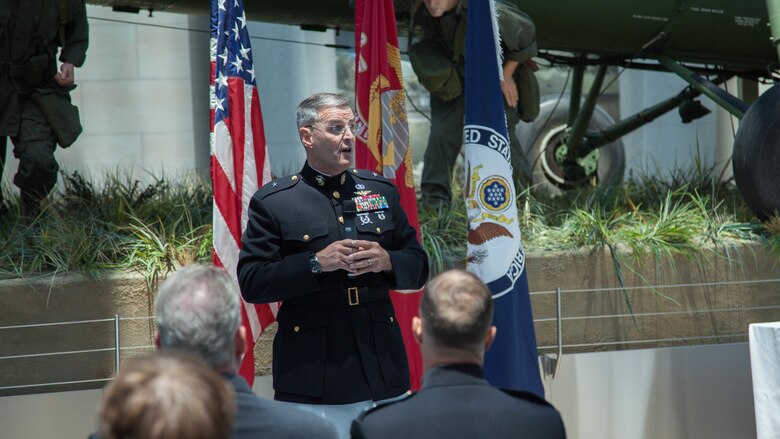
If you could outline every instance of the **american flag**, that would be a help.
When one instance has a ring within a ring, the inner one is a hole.
[[[231,277],[238,291],[236,270],[242,234],[246,227],[248,203],[258,188],[271,179],[270,167],[262,121],[262,117],[246,17],[242,0],[211,0],[210,47],[211,71],[210,99],[211,117],[211,173],[214,194],[213,215],[213,262],[215,266],[223,267]],[[253,305],[242,301],[242,323],[247,329],[248,351],[242,362],[240,373],[252,385],[254,378],[254,343],[264,329],[275,320],[276,304]]]

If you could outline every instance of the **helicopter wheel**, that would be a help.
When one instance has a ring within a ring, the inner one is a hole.
[[[565,132],[568,115],[569,101],[568,97],[564,97],[558,101],[558,95],[550,95],[542,98],[540,113],[536,120],[530,123],[519,122],[516,134],[525,151],[532,168],[532,182],[537,190],[551,194],[558,194],[563,190],[590,185],[591,186],[609,184],[622,181],[625,165],[625,153],[622,141],[618,140],[603,146],[584,157],[577,159],[576,163],[565,167],[564,163],[567,153]],[[589,130],[602,130],[615,123],[606,111],[597,106],[588,126]]]
[[[777,215],[780,211],[780,126],[777,119],[780,112],[780,87],[776,84],[762,95],[749,108],[742,119],[735,137],[732,160],[734,176],[739,191],[750,208],[760,219],[764,220],[773,215]]]

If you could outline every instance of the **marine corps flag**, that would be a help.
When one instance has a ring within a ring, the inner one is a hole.
[[[464,133],[466,169],[465,195],[468,220],[468,270],[482,279],[489,287],[493,295],[495,309],[494,322],[498,329],[496,340],[485,356],[485,373],[491,384],[500,387],[529,391],[544,398],[544,392],[538,366],[536,342],[516,202],[516,196],[512,175],[508,135],[502,93],[500,88],[501,58],[494,0],[470,2],[467,14],[465,85],[465,110]]]
[[[418,216],[411,162],[411,155],[401,67],[401,61],[392,0],[357,0],[355,7],[356,63],[355,93],[357,125],[355,159],[355,167],[363,169],[372,170],[384,176],[395,183],[399,191],[402,205],[410,223],[419,232]],[[409,363],[412,389],[419,389],[422,365],[419,347],[411,334],[411,320],[418,312],[420,291],[398,293],[392,290],[391,297],[403,336]]]

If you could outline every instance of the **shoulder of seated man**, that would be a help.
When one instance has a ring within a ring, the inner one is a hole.
[[[277,432],[286,431],[294,431],[300,433],[300,437],[321,438],[336,438],[337,434],[336,429],[332,422],[293,405],[283,403],[259,396],[253,392],[246,396],[256,401],[255,408],[262,410],[263,414],[280,422],[277,425]],[[295,424],[284,423],[285,420],[290,420],[295,419]],[[245,414],[251,415],[251,411]]]
[[[370,408],[361,413],[356,419],[358,422],[367,416],[379,412],[383,409],[411,400],[411,399],[420,392],[413,392],[402,398],[384,402],[380,402],[376,403]]]
[[[504,393],[517,399],[523,400],[534,404],[540,406],[547,407],[551,409],[556,410],[548,401],[530,392],[519,390],[510,389],[502,388],[496,388]]]

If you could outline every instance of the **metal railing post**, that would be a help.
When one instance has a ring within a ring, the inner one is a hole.
[[[561,289],[559,286],[556,290],[557,312],[557,340],[558,344],[557,357],[555,363],[555,369],[553,375],[553,379],[557,378],[558,373],[560,368],[560,364],[562,359],[563,349],[562,317],[562,310]]]
[[[114,317],[115,345],[115,376],[118,375],[120,366],[120,346],[119,323],[119,317],[116,313]]]
[[[542,369],[545,376],[546,377],[551,375],[553,380],[557,377],[559,371],[563,350],[562,316],[561,288],[559,286],[556,290],[556,319],[555,317],[557,328],[557,353],[554,358],[551,354],[542,354],[541,359]]]

